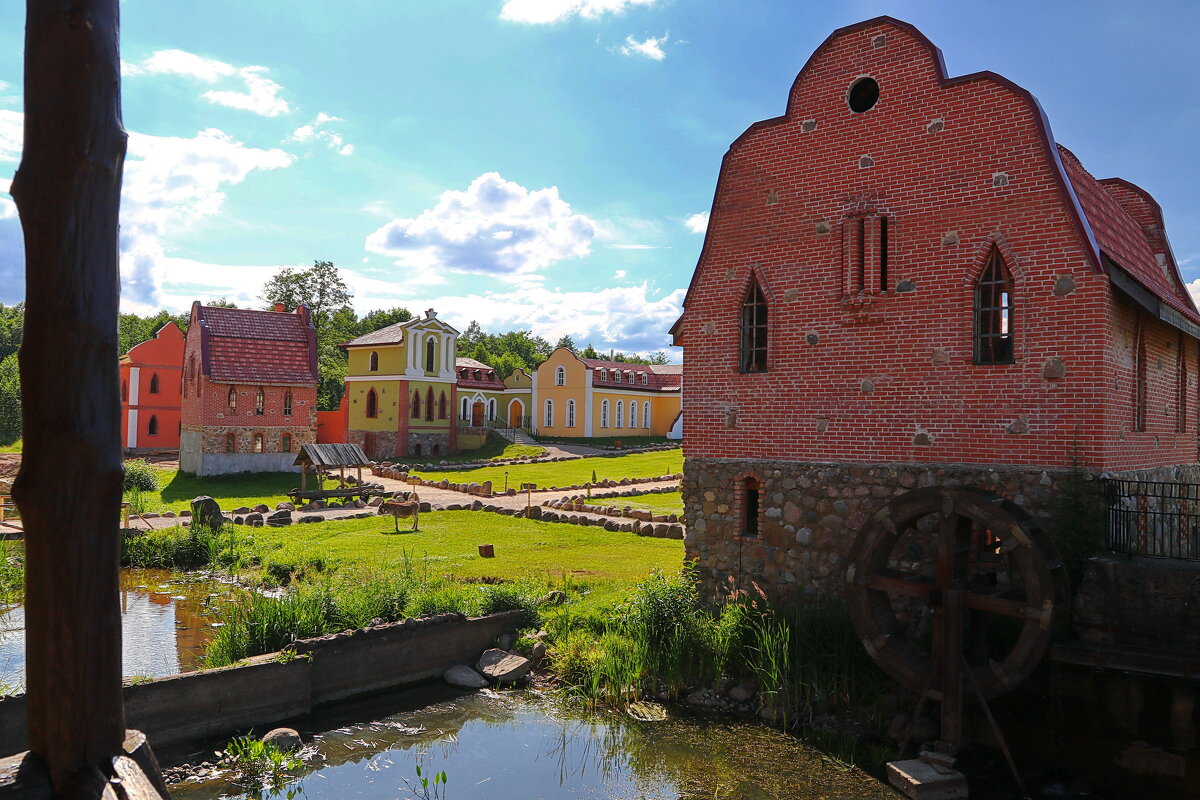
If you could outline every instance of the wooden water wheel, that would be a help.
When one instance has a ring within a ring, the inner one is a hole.
[[[1017,686],[1030,676],[1068,620],[1070,587],[1066,570],[1049,535],[1026,511],[1002,497],[976,489],[934,487],[915,490],[889,501],[868,520],[853,543],[848,559],[845,597],[854,624],[865,649],[892,678],[919,695],[921,707],[928,698],[942,703],[940,750],[954,754],[963,744],[962,713],[964,699],[988,700]]]

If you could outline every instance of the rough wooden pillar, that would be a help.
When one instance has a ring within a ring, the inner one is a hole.
[[[26,252],[25,334],[19,355],[25,448],[13,492],[22,511],[26,536],[27,700],[31,751],[45,762],[56,797],[99,796],[125,736],[121,688],[121,641],[118,589],[122,472],[119,425],[117,314],[119,296],[118,211],[126,138],[121,122],[117,0],[26,0],[24,151],[11,190],[20,215]]]

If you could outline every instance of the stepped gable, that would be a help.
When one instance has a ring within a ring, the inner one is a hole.
[[[1178,271],[1166,240],[1160,209],[1150,196],[1138,187],[1120,179],[1096,180],[1083,166],[1077,157],[1065,147],[1058,145],[1062,165],[1103,255],[1122,268],[1160,299],[1192,321],[1200,324],[1200,316]]]
[[[458,385],[463,388],[470,388],[503,391],[506,387],[503,381],[491,367],[475,359],[460,357],[455,362]]]
[[[294,313],[287,312],[200,306],[197,310],[197,320],[202,332],[202,369],[211,381],[245,384],[311,384],[317,382],[315,332],[309,321],[307,308],[302,306]]]
[[[654,391],[676,391],[681,387],[682,365],[648,365],[578,357],[586,365],[591,373],[593,386],[599,386],[611,388],[616,386]],[[619,370],[623,373],[633,371],[635,379],[631,385],[623,375],[621,384],[617,384],[611,380],[601,382],[599,375],[600,368],[608,371]],[[641,383],[641,373],[649,373],[648,385]]]

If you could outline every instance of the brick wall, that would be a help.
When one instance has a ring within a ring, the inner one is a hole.
[[[721,169],[707,237],[677,334],[687,353],[683,386],[689,456],[709,458],[1005,464],[1062,468],[1076,460],[1093,469],[1127,469],[1196,461],[1196,343],[1186,342],[1189,385],[1186,432],[1175,432],[1177,333],[1141,313],[1147,344],[1147,431],[1134,431],[1131,344],[1138,317],[1132,305],[1117,299],[1107,277],[1096,272],[1039,108],[1023,90],[987,74],[945,81],[937,57],[922,36],[882,21],[832,39],[815,54],[793,85],[785,116],[753,125],[730,148]],[[1013,277],[1015,356],[1013,364],[975,365],[973,357],[973,286],[992,248],[999,249]],[[738,373],[739,308],[752,274],[758,278],[769,303],[769,370],[755,375]],[[855,114],[845,101],[850,85],[863,74],[873,76],[881,88],[877,105]],[[880,219],[887,219],[887,276],[880,269]]]

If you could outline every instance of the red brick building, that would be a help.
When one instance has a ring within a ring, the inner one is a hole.
[[[279,306],[273,311],[202,306],[198,301],[192,308],[184,356],[180,466],[183,471],[203,475],[239,472],[294,471],[292,464],[301,445],[316,442],[317,370],[315,332],[304,305],[289,313]]]
[[[157,331],[155,338],[136,345],[119,360],[121,388],[123,446],[128,450],[178,449],[180,440],[181,393],[184,335],[175,323],[169,322]]]
[[[1075,463],[1094,473],[1119,472],[1175,479],[1194,472],[1197,459],[1197,364],[1200,321],[1167,243],[1160,209],[1147,192],[1121,179],[1097,180],[1053,137],[1047,119],[1030,92],[991,72],[948,78],[939,51],[913,26],[884,17],[836,30],[814,53],[793,83],[783,116],[753,124],[730,146],[721,167],[705,243],[673,334],[685,349],[687,549],[712,584],[737,573],[812,592],[833,591],[851,535],[885,499],[921,485],[973,485],[1003,494],[1045,518],[1063,471]]]

